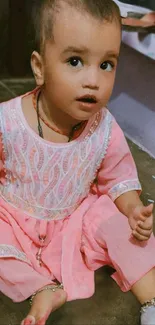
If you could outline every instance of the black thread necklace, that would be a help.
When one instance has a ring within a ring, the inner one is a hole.
[[[36,108],[37,117],[38,127],[38,132],[40,137],[44,139],[43,131],[40,120],[42,120],[46,126],[47,126],[55,132],[60,133],[58,134],[63,134],[57,131],[53,128],[46,122],[45,121],[44,119],[40,117],[39,108],[39,101],[41,93],[41,91],[40,91],[37,97],[36,102],[36,106],[34,103],[34,108]],[[72,127],[71,131],[68,137],[68,142],[70,142],[73,138],[74,135],[76,131],[81,130],[79,129],[83,126],[84,128],[87,123],[87,121],[83,121],[85,122],[81,122]]]

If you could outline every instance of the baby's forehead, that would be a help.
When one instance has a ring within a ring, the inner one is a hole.
[[[84,9],[82,10],[77,9],[79,8],[68,6],[69,5],[64,5],[58,9],[60,10],[54,13],[53,22],[53,33],[59,29],[61,28],[63,34],[63,31],[67,30],[74,33],[75,31],[75,26],[77,31],[81,31],[81,35],[87,32],[88,23],[95,27],[96,26],[98,25],[100,29],[108,26],[110,31],[110,26],[118,23],[119,28],[120,30],[120,23],[119,25],[117,20],[114,16],[113,19],[108,20],[103,17],[98,17],[93,15]]]
[[[116,23],[107,23],[103,24],[96,22],[96,26],[90,19],[84,19],[84,26],[81,21],[79,25],[74,19],[71,19],[68,25],[63,25],[61,24],[54,28],[53,33],[54,42],[50,43],[53,46],[48,48],[52,50],[49,53],[49,57],[53,53],[57,53],[59,58],[68,57],[74,54],[76,56],[84,56],[95,60],[102,59],[107,53],[112,56],[118,57],[119,53],[121,39],[121,35],[119,27],[116,27]]]
[[[100,35],[100,30],[103,30],[105,26],[108,26],[109,34],[109,38],[112,31],[110,26],[116,24],[120,32],[121,30],[119,19],[115,13],[110,17],[104,17],[104,11],[100,15],[91,13],[86,7],[82,6],[79,7],[75,4],[78,3],[84,2],[86,1],[75,0],[74,5],[72,5],[66,0],[60,0],[56,1],[56,6],[52,7],[51,10],[45,10],[44,15],[42,22],[43,26],[42,27],[42,34],[44,41],[53,39],[54,40],[58,40],[63,37],[66,38],[73,38],[75,42],[77,37],[80,32],[82,38],[85,34],[87,38],[93,30],[91,30],[90,25],[94,26],[98,26],[98,32]],[[96,37],[100,37],[97,34]],[[73,2],[73,0],[70,1]]]

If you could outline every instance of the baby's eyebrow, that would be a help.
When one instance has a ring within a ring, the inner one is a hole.
[[[83,46],[81,47],[69,46],[61,53],[64,54],[72,53],[81,54],[88,54],[90,52],[88,48]],[[114,51],[108,51],[104,53],[104,56],[106,56],[110,58],[114,58],[114,59],[118,60],[119,56],[119,53],[118,53]]]
[[[104,54],[109,57],[114,58],[115,58],[117,61],[119,57],[119,53],[114,51],[108,51]]]
[[[72,53],[79,53],[77,54],[88,53],[89,51],[89,49],[83,46],[83,47],[68,46],[63,52],[63,54]]]

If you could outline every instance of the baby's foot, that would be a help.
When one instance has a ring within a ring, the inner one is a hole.
[[[48,289],[48,290],[44,290],[40,292],[34,297],[32,305],[28,315],[27,316],[22,322],[21,325],[43,325],[47,322],[46,321],[51,313],[52,312],[59,308],[66,302],[67,296],[66,292],[64,290],[60,289],[56,289],[55,293],[52,290]]]
[[[141,318],[141,325],[155,325],[155,306],[150,306],[145,308],[147,309],[143,312],[142,311]]]

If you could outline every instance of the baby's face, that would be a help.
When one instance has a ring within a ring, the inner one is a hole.
[[[107,104],[111,95],[114,83],[115,76],[118,57],[120,49],[121,35],[120,24],[116,21],[108,22],[94,18],[85,12],[81,12],[68,6],[66,6],[57,13],[53,29],[54,41],[46,41],[43,59],[44,82],[45,84],[44,90],[50,104],[55,109],[63,111],[76,120],[87,120],[95,113]]]

